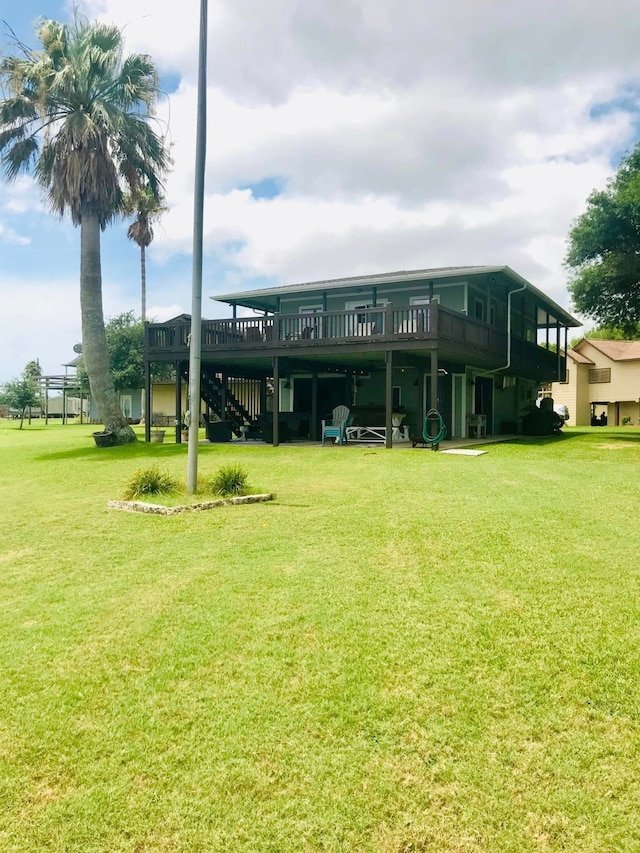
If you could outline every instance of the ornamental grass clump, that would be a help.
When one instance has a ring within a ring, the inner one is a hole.
[[[213,493],[224,497],[229,496],[240,496],[246,494],[248,474],[240,465],[227,465],[221,467],[214,476],[210,479],[210,488]]]
[[[177,491],[179,485],[177,480],[167,472],[161,472],[157,466],[151,466],[144,469],[136,469],[124,492],[123,496],[125,500],[133,500],[148,495],[152,495],[169,494]]]

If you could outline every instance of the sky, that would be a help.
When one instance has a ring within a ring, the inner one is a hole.
[[[510,0],[209,0],[208,126],[202,314],[207,318],[228,316],[228,308],[208,297],[256,287],[393,271],[453,265],[508,265],[571,311],[564,265],[567,232],[593,189],[604,187],[621,158],[640,139],[640,21],[635,0],[538,0],[536,4]],[[147,258],[148,316],[160,321],[190,310],[199,0],[80,0],[82,13],[123,27],[127,52],[150,53],[160,69],[163,96],[158,105],[159,127],[168,134],[174,165],[165,185],[168,210],[159,224]],[[45,374],[61,373],[81,338],[79,295],[79,231],[67,220],[56,219],[45,210],[40,192],[28,176],[13,184],[0,183],[0,382],[19,375],[28,361],[38,358]],[[127,222],[118,222],[102,235],[104,316],[140,310],[139,250],[126,236]],[[7,23],[19,38],[34,46],[33,23],[40,16],[69,21],[70,6],[61,0],[21,0],[0,13],[0,51],[13,51]]]

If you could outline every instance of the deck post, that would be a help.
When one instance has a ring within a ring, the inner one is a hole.
[[[311,386],[311,413],[310,434],[310,438],[313,442],[318,440],[318,374],[317,370],[312,371]]]
[[[181,363],[178,359],[175,364],[176,381],[175,388],[175,439],[176,443],[181,443],[181,423],[182,419],[181,404],[181,384],[182,380],[181,373]]]
[[[392,448],[392,414],[393,382],[393,350],[387,350],[385,354],[386,368],[386,377],[385,424],[385,444],[386,448]]]
[[[273,357],[273,380],[274,384],[273,393],[273,446],[276,447],[279,445],[279,422],[280,400],[280,371],[279,358],[277,355]]]

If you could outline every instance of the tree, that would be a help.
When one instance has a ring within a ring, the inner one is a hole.
[[[571,340],[570,345],[572,348],[580,341],[585,338],[600,340],[615,340],[620,341],[632,339],[636,340],[640,339],[640,324],[628,324],[623,328],[619,326],[599,326],[586,332],[582,335]]]
[[[110,371],[103,313],[100,247],[100,232],[123,211],[124,192],[145,185],[158,196],[169,161],[163,140],[149,124],[158,93],[158,76],[151,58],[136,53],[123,58],[123,36],[117,28],[76,18],[70,26],[46,19],[39,23],[37,33],[42,50],[34,51],[20,45],[20,56],[9,56],[0,63],[0,78],[8,95],[0,103],[0,160],[6,177],[12,181],[22,172],[32,170],[46,194],[50,208],[61,216],[69,212],[74,225],[81,227],[80,292],[82,322],[83,354],[92,396],[106,429],[111,430],[117,443],[137,440],[120,409]]]
[[[20,417],[20,429],[22,429],[25,415],[27,409],[38,404],[39,400],[39,388],[36,379],[26,371],[32,363],[31,361],[20,378],[7,382],[0,394],[0,400],[11,408],[18,410]]]
[[[133,311],[128,311],[108,320],[104,326],[109,354],[109,368],[116,391],[141,388],[144,384],[144,323],[136,317]],[[169,363],[157,364],[154,374],[157,378],[169,379],[173,377],[173,368]],[[83,359],[80,359],[77,366],[77,374],[81,381],[86,375]]]
[[[134,193],[129,195],[126,200],[126,208],[128,213],[135,215],[135,220],[129,227],[127,233],[128,238],[134,241],[140,249],[141,279],[141,321],[146,322],[146,249],[154,239],[153,223],[168,209],[164,206],[164,199],[161,195],[157,195],[148,187],[141,187]]]
[[[38,383],[42,375],[42,370],[38,359],[28,362],[24,369],[23,373],[25,376],[33,379]]]
[[[23,371],[23,376],[32,380],[37,390],[37,403],[42,409],[42,397],[40,391],[40,380],[42,376],[42,370],[38,359],[28,362]],[[29,425],[31,422],[31,404],[29,407]]]
[[[640,144],[623,159],[615,176],[609,180],[605,190],[593,192],[588,198],[587,209],[574,223],[569,234],[566,264],[573,272],[569,287],[576,310],[598,321],[601,325],[620,327],[627,336],[635,331],[640,320]]]
[[[109,319],[105,327],[109,356],[109,367],[116,391],[139,388],[144,385],[144,324],[130,311]]]

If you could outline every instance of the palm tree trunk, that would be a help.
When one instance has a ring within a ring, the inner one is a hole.
[[[145,246],[141,245],[140,249],[141,253],[141,318],[144,323],[146,320],[146,261]]]
[[[109,369],[109,357],[103,317],[100,247],[100,227],[98,219],[95,215],[83,212],[80,226],[81,242],[81,255],[80,288],[82,324],[83,357],[92,396],[105,429],[112,431],[115,442],[120,444],[136,441],[136,437],[121,411]]]

